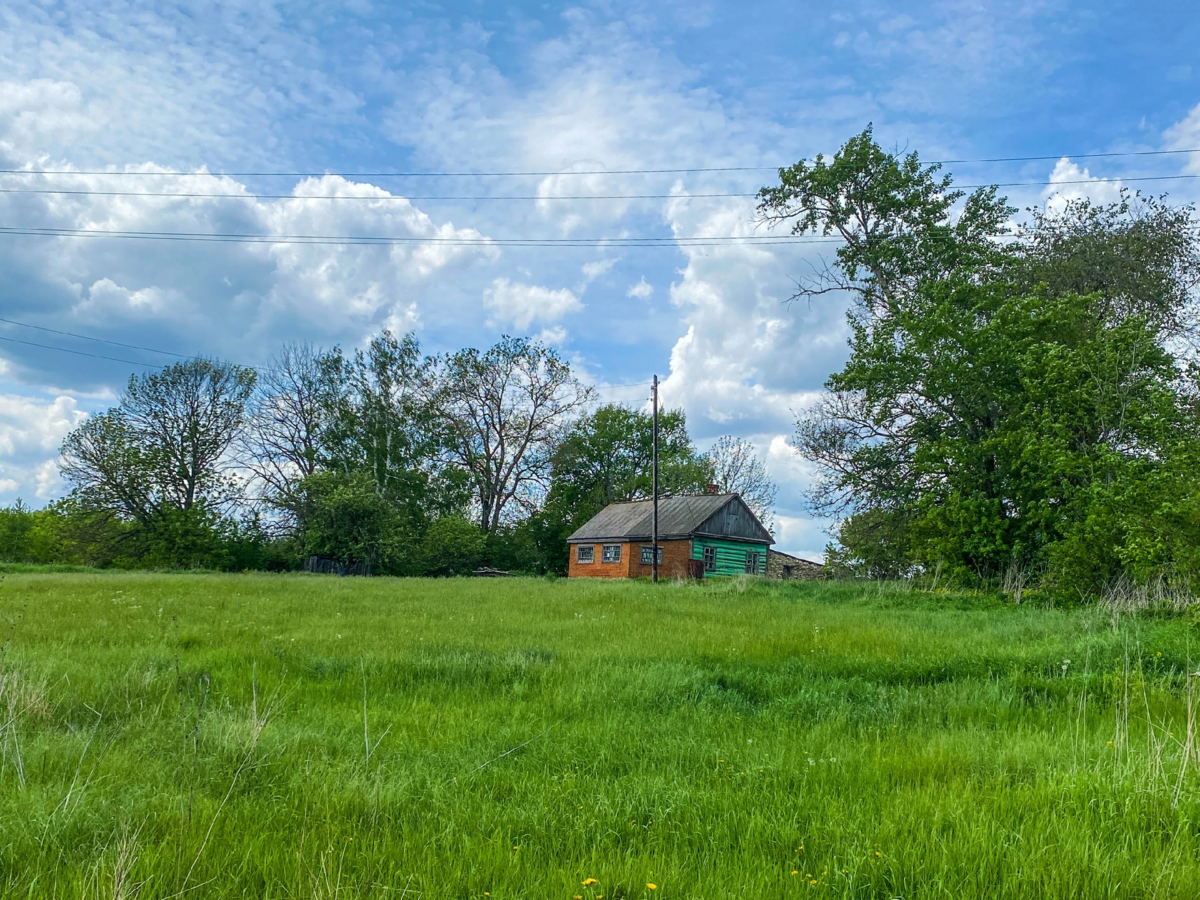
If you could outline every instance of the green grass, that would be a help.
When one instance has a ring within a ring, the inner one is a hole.
[[[726,582],[684,587],[575,581],[345,579],[297,576],[15,572],[0,583],[0,620],[8,640],[0,664],[0,895],[7,897],[550,898],[1087,898],[1200,897],[1200,774],[1187,739],[1188,679],[1200,652],[1187,618],[1114,621],[1097,611],[1014,608],[994,599],[913,593],[895,586]]]

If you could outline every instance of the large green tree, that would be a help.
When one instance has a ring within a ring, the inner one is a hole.
[[[836,266],[824,282],[805,287],[806,295],[835,289],[852,291],[850,360],[828,380],[829,393],[798,420],[796,447],[821,470],[811,498],[818,510],[850,517],[839,558],[860,563],[863,570],[896,574],[920,565],[968,580],[990,582],[1012,572],[1039,573],[1063,588],[1091,590],[1118,576],[1178,573],[1187,561],[1189,515],[1172,496],[1195,496],[1196,486],[1188,483],[1200,431],[1195,406],[1195,377],[1185,351],[1190,329],[1197,247],[1190,211],[1132,197],[1107,207],[1076,201],[1050,214],[1035,214],[1023,230],[1010,225],[1013,210],[989,187],[964,195],[914,154],[899,158],[878,148],[869,130],[849,141],[830,161],[802,162],[781,172],[781,184],[761,191],[760,209],[765,218],[844,238]]]
[[[241,485],[231,448],[244,422],[246,405],[255,383],[254,370],[215,360],[195,358],[130,378],[118,406],[88,419],[68,435],[61,448],[61,469],[72,489],[72,508],[79,511],[73,522],[112,521],[134,527],[103,530],[118,537],[128,558],[156,565],[223,565],[227,561],[221,533],[233,526],[225,520],[241,501]]]

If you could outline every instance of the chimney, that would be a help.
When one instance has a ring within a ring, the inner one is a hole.
[[[706,486],[705,491],[706,494],[716,494],[720,493],[720,489],[718,484],[711,483]]]

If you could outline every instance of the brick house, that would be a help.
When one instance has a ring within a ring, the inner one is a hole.
[[[660,576],[665,578],[744,574],[767,575],[767,553],[774,538],[737,494],[708,493],[699,495],[659,498]],[[568,537],[570,552],[568,573],[570,577],[638,578],[652,574],[652,501],[644,500],[611,504]]]

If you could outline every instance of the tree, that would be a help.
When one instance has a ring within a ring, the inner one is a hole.
[[[346,361],[335,351],[336,370],[344,387],[337,393],[337,404],[324,438],[326,449],[322,466],[346,475],[366,471],[380,494],[394,504],[406,507],[406,516],[431,517],[462,514],[469,500],[466,475],[448,455],[454,435],[439,406],[435,361],[421,356],[419,344],[412,333],[398,339],[386,330]]]
[[[309,344],[287,344],[268,364],[259,375],[240,443],[240,458],[255,475],[272,505],[286,514],[288,527],[301,530],[309,509],[308,499],[299,488],[327,462],[329,432],[346,390],[343,375],[344,362],[339,351],[321,352]]]
[[[547,484],[552,450],[569,419],[592,399],[593,392],[571,374],[569,363],[540,342],[507,336],[484,353],[469,348],[443,357],[437,361],[437,406],[449,427],[448,457],[470,476],[480,526],[486,533],[499,527],[514,506],[531,511]]]
[[[1195,379],[1177,353],[1187,329],[1197,243],[1189,212],[1131,198],[1105,208],[1075,203],[1054,217],[1036,215],[1014,242],[1006,220],[1011,211],[992,189],[979,189],[956,208],[963,196],[911,154],[900,161],[879,149],[868,131],[851,140],[830,163],[801,164],[781,172],[782,185],[761,193],[763,216],[845,237],[833,283],[855,292],[860,302],[850,311],[850,359],[827,383],[829,394],[798,420],[796,446],[821,472],[810,498],[818,510],[851,518],[842,532],[847,552],[873,567],[899,571],[921,563],[965,580],[993,581],[1012,566],[1046,572],[1048,582],[1093,587],[1136,565],[1149,572],[1153,542],[1133,536],[1136,522],[1183,522],[1187,516],[1158,514],[1185,468],[1179,463],[1200,436],[1195,405]],[[1153,562],[1161,571],[1183,559],[1159,553]]]
[[[131,377],[118,407],[89,419],[66,437],[62,449],[61,471],[81,497],[95,507],[147,525],[170,510],[219,509],[233,499],[236,488],[231,479],[233,461],[227,453],[242,424],[245,408],[255,382],[255,371],[224,362],[199,358],[167,366],[159,371]]]
[[[724,492],[737,492],[763,523],[771,523],[778,488],[771,480],[764,463],[758,456],[752,443],[746,440],[729,435],[719,437],[707,455],[712,464],[714,480]]]

